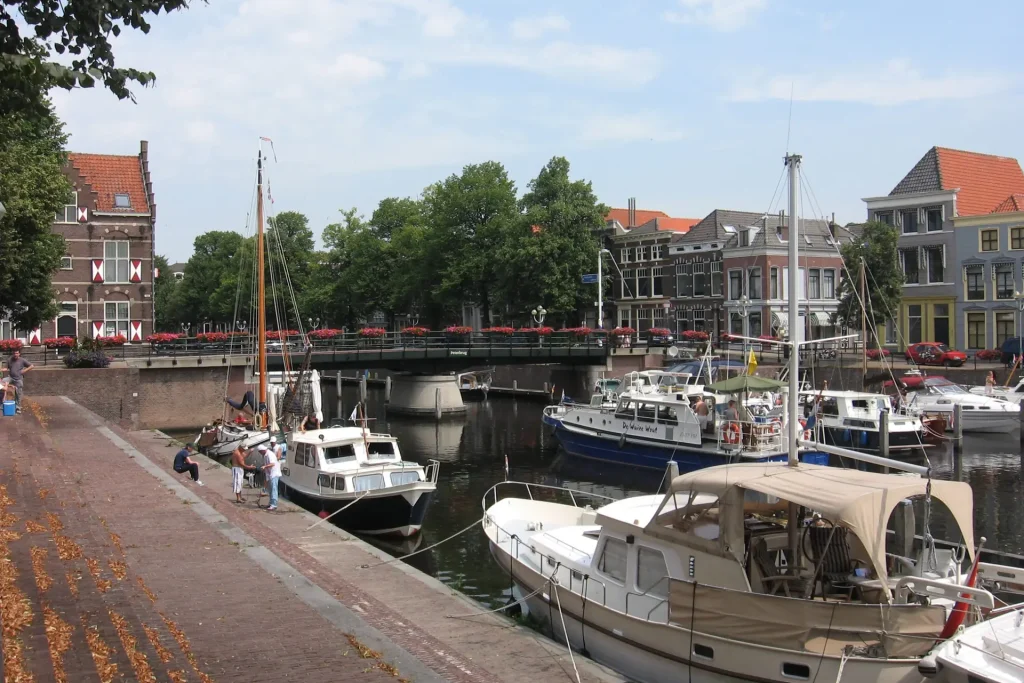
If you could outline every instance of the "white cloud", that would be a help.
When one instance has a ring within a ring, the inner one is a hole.
[[[549,14],[544,16],[532,17],[525,17],[517,19],[512,23],[510,29],[513,36],[522,40],[534,40],[550,32],[562,32],[570,30],[570,22],[562,15]]]
[[[924,75],[905,60],[893,60],[875,69],[854,72],[785,76],[770,78],[752,76],[747,81],[735,84],[728,96],[731,101],[750,102],[768,100],[789,100],[791,91],[794,100],[801,101],[841,102],[877,105],[896,105],[919,101],[933,100],[965,99],[989,95],[1011,87],[1011,79],[1000,73],[948,72],[942,75]]]
[[[399,73],[399,79],[408,80],[423,78],[430,74],[430,66],[421,61],[404,63]]]
[[[678,0],[679,9],[675,11],[668,11],[663,14],[664,19],[672,23],[706,25],[716,30],[723,31],[731,31],[739,29],[748,23],[752,17],[764,7],[766,0]]]
[[[667,124],[660,115],[651,113],[640,113],[638,114],[612,115],[596,115],[582,121],[579,131],[580,140],[590,143],[623,143],[648,141],[659,142],[668,142],[680,140],[684,137],[683,131]]]
[[[330,75],[348,83],[364,83],[382,78],[386,75],[387,69],[385,65],[375,60],[359,54],[346,53],[338,56],[327,70]]]
[[[216,136],[216,127],[212,122],[204,120],[196,120],[188,123],[185,127],[185,134],[188,140],[198,143],[208,143],[213,141]]]

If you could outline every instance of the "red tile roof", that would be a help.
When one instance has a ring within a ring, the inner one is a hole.
[[[1019,193],[1015,193],[999,204],[993,211],[993,213],[1003,213],[1024,211],[1024,194]]]
[[[623,227],[637,227],[646,223],[655,218],[669,218],[668,214],[661,211],[639,210],[635,210],[635,225],[629,226],[629,209],[611,208],[606,216],[607,221],[617,220]]]
[[[105,212],[149,213],[150,211],[139,157],[135,156],[69,153],[69,162],[82,176],[96,197],[96,211]],[[115,207],[114,194],[129,194],[130,207]]]
[[[1004,201],[1011,195],[1024,193],[1024,173],[1016,159],[1011,158],[936,147],[941,186],[945,190],[959,189],[956,200],[957,214],[961,216],[980,215],[992,212],[994,207]]]

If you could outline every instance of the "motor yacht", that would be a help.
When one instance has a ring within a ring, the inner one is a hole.
[[[887,414],[888,452],[913,451],[922,448],[926,442],[924,428],[919,416],[903,414],[895,411],[890,396],[866,392],[825,390],[817,392],[802,392],[801,397],[807,415],[813,410],[816,416],[813,440],[868,453],[882,454],[882,415]]]
[[[954,405],[960,405],[963,423],[962,432],[1009,433],[1019,428],[1020,405],[1011,402],[969,392],[961,386],[943,377],[908,374],[899,378],[906,388],[906,397],[904,404],[909,413],[933,413],[945,416],[947,431],[953,429]]]

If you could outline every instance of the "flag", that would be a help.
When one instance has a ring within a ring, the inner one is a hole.
[[[753,375],[756,370],[758,364],[754,352],[752,348],[749,352],[747,363],[747,369],[748,375]]]
[[[358,418],[358,403],[353,409],[353,410],[349,418],[350,421],[356,422]]]

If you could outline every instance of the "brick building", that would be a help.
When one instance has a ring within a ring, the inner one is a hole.
[[[148,143],[142,140],[138,156],[71,153],[65,172],[73,188],[68,203],[55,218],[53,231],[66,239],[66,254],[52,280],[58,311],[57,317],[26,335],[26,343],[35,344],[48,337],[61,336],[91,337],[122,334],[131,342],[140,342],[153,331],[154,313],[153,309],[155,204],[148,159]]]

